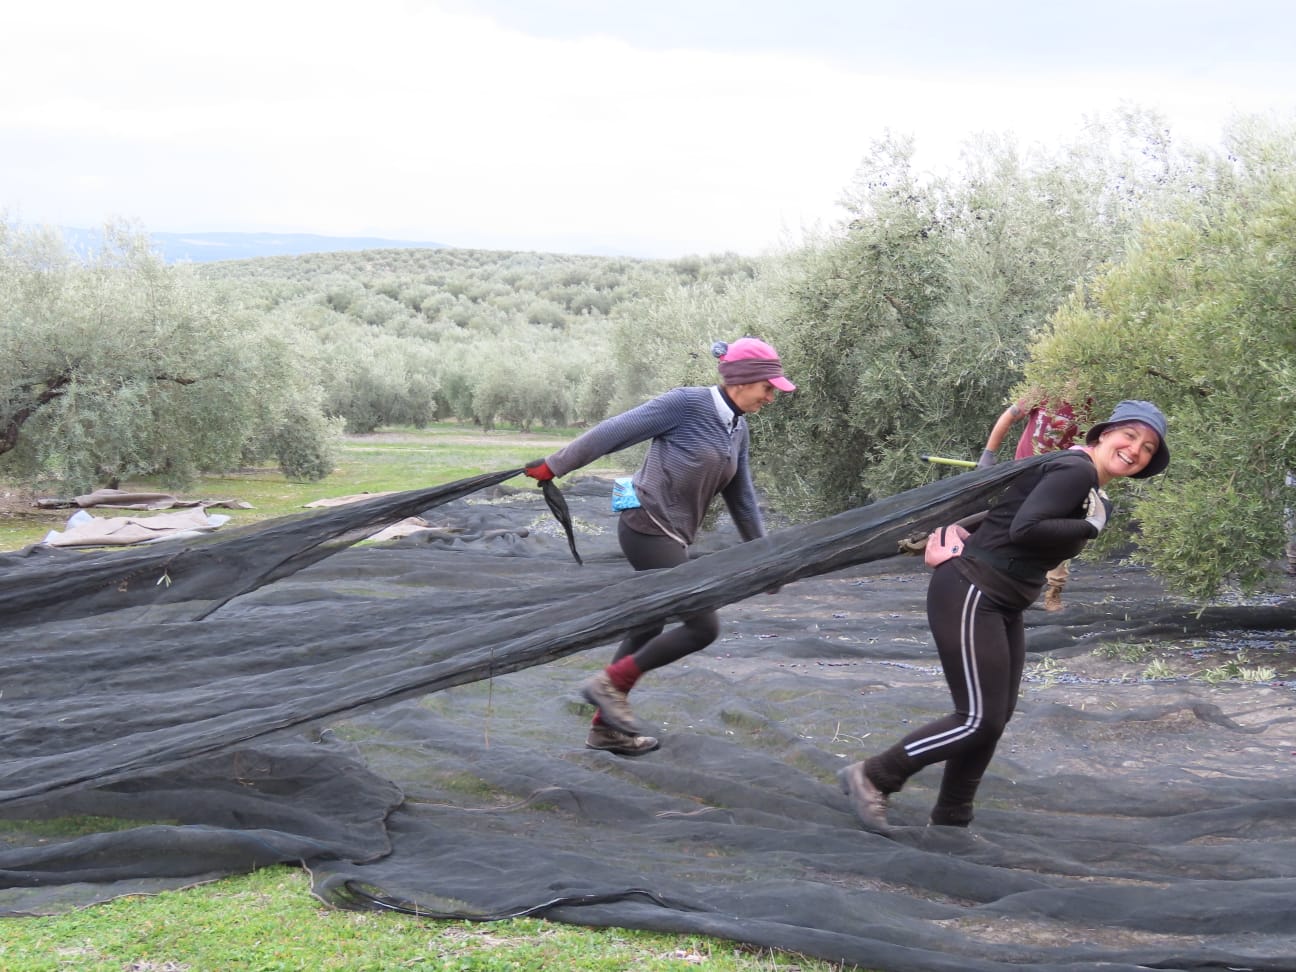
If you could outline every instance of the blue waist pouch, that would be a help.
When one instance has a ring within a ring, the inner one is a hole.
[[[632,477],[619,477],[614,480],[611,502],[611,509],[616,512],[637,508],[641,506],[635,491]]]

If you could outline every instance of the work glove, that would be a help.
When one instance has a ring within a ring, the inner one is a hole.
[[[550,468],[545,460],[541,459],[528,464],[524,469],[525,475],[541,482],[552,480],[555,474]]]
[[[1091,488],[1085,503],[1085,521],[1094,527],[1096,536],[1104,527],[1110,514],[1111,504],[1105,492],[1096,488]]]
[[[898,553],[909,554],[919,555],[924,553],[926,545],[928,534],[924,533],[901,539],[897,542]]]
[[[981,469],[988,468],[996,463],[997,459],[996,454],[988,449],[984,449],[975,467]]]

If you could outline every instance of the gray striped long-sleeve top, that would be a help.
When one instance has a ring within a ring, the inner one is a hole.
[[[643,465],[632,477],[643,511],[661,531],[687,545],[693,542],[709,506],[717,494],[722,494],[742,538],[749,541],[765,534],[748,464],[749,431],[745,417],[736,414],[716,387],[679,387],[626,412],[603,421],[545,459],[554,475],[562,476],[608,454],[651,439]]]

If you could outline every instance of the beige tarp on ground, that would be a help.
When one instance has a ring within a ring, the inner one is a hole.
[[[324,498],[304,504],[305,508],[330,508],[349,504],[382,496],[393,495],[395,491],[384,491],[374,493],[366,492],[329,498]]]
[[[49,532],[43,542],[58,547],[89,546],[121,546],[145,543],[201,532],[210,532],[227,523],[230,517],[207,514],[206,509],[213,507],[252,509],[250,503],[234,500],[182,500],[170,494],[103,489],[66,501],[41,501],[48,508],[56,506],[76,506],[80,511],[69,518],[66,530]],[[373,540],[392,540],[431,528],[431,524],[416,516],[391,525],[373,536]],[[140,511],[174,509],[178,512],[145,517],[122,517],[96,518],[82,511],[92,507],[136,510]],[[304,505],[309,508],[341,506],[391,493],[364,493],[318,500]]]
[[[67,500],[59,499],[41,499],[34,502],[37,507],[51,509],[76,507],[82,509],[100,507],[140,510],[156,510],[195,507],[205,508],[216,507],[239,509],[252,509],[251,504],[237,500],[184,500],[168,493],[117,490],[105,488]]]
[[[196,508],[146,517],[123,517],[97,518],[80,511],[68,520],[68,528],[63,531],[51,531],[44,540],[46,544],[58,547],[87,546],[117,546],[138,544],[214,531],[230,519],[224,515],[209,515],[205,510]]]
[[[419,516],[411,516],[388,526],[368,538],[374,541],[385,541],[398,539],[430,529],[434,526]],[[319,499],[306,504],[306,508],[325,508],[341,506],[381,496],[392,495],[393,491],[353,494],[337,497]]]

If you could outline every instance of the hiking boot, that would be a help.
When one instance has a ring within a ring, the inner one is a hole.
[[[610,752],[619,755],[631,757],[645,754],[659,749],[660,743],[656,737],[629,734],[605,725],[592,725],[585,743],[586,748]]]
[[[887,796],[874,785],[865,772],[863,761],[852,764],[839,771],[838,777],[842,790],[849,798],[856,816],[865,830],[884,835],[889,834],[890,830],[886,817],[888,806]]]
[[[641,729],[632,710],[629,705],[626,694],[615,687],[606,672],[600,672],[585,681],[581,686],[581,695],[599,710],[602,722],[629,735],[635,736],[642,735]]]
[[[1062,593],[1062,587],[1055,585],[1049,585],[1046,590],[1043,605],[1045,610],[1051,612],[1059,611],[1063,609],[1063,605],[1061,597]]]

